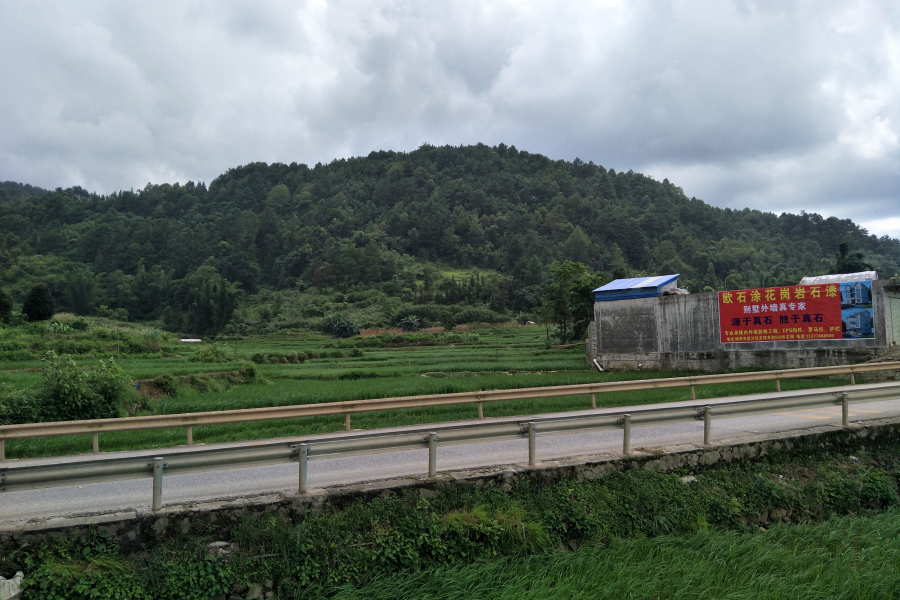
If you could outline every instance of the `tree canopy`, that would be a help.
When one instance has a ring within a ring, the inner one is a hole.
[[[694,291],[723,288],[738,281],[751,287],[795,283],[803,276],[828,273],[843,242],[859,259],[889,277],[900,271],[900,241],[871,235],[851,221],[809,213],[779,215],[748,209],[720,209],[686,196],[678,186],[630,171],[620,173],[589,162],[556,160],[501,144],[459,147],[425,145],[409,153],[385,151],[314,165],[253,163],[228,170],[210,183],[149,184],[142,189],[97,195],[78,187],[49,191],[7,181],[0,188],[0,281],[19,304],[35,281],[44,281],[61,309],[88,314],[99,304],[126,311],[132,320],[158,319],[168,328],[202,333],[219,331],[232,319],[235,305],[265,290],[377,290],[389,296],[417,295],[409,301],[440,304],[469,303],[509,314],[538,308],[553,264],[582,263],[590,273],[603,272],[612,276],[681,273],[680,285]],[[481,269],[496,274],[490,277],[442,277],[432,265],[455,269]]]

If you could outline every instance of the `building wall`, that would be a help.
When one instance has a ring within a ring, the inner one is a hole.
[[[606,370],[650,369],[714,371],[753,367],[782,367],[787,368],[821,366],[858,362],[882,353],[894,342],[892,314],[899,308],[900,294],[889,292],[899,298],[892,300],[886,295],[884,281],[874,281],[872,287],[875,322],[875,338],[861,339],[761,342],[724,344],[720,342],[717,293],[707,293],[594,303],[594,317],[587,342],[588,362],[595,360]]]

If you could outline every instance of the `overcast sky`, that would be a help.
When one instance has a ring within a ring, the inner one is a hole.
[[[51,188],[79,185],[102,194],[158,182],[209,181],[230,167],[255,161],[313,164],[381,149],[412,150],[423,144],[508,144],[555,158],[582,160],[668,179],[687,192],[716,206],[795,212],[803,210],[853,219],[877,234],[900,235],[900,2],[756,1],[436,1],[157,0],[153,2],[0,0],[0,178]]]

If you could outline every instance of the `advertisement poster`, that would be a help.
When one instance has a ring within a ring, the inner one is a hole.
[[[745,343],[750,342],[842,339],[846,337],[865,337],[864,331],[873,331],[871,316],[871,291],[870,282],[861,282],[853,284],[835,283],[776,287],[719,292],[720,339],[722,343]],[[868,298],[868,317],[859,314],[866,310],[862,304],[854,304],[845,308],[844,286],[848,286],[846,302],[857,302]],[[844,332],[854,332],[851,336]]]
[[[853,339],[866,338],[874,338],[874,319],[871,288],[871,281],[859,281],[861,282],[840,283],[841,301],[841,313],[843,338]]]

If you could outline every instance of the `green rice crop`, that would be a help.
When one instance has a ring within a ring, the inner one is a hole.
[[[265,384],[237,386],[201,394],[187,387],[175,397],[149,401],[149,410],[155,414],[173,414],[488,390],[555,386],[690,375],[686,372],[651,372],[599,373],[588,367],[582,349],[547,349],[543,344],[544,330],[538,327],[501,327],[477,330],[465,338],[469,343],[390,347],[361,347],[362,356],[351,357],[352,344],[367,343],[368,338],[337,340],[313,333],[255,338],[238,343],[238,360],[248,360],[257,352],[283,355],[293,352],[319,355],[300,364],[259,364],[258,370]],[[193,432],[196,444],[294,436],[343,430],[343,416],[335,416],[198,427]],[[125,356],[118,362],[133,381],[149,380],[165,373],[182,376],[240,369],[239,363],[204,363],[188,361],[197,349],[196,345],[168,346],[168,355]],[[458,405],[356,414],[351,418],[354,429],[417,424],[477,418],[475,404]],[[591,408],[589,395],[494,402],[484,404],[484,417],[511,416]],[[6,454],[11,458],[58,455],[91,451],[90,436],[69,436],[6,442]],[[102,434],[101,449],[107,451],[161,447],[184,443],[186,435],[183,429]],[[689,400],[688,388],[598,394],[597,403],[600,407],[621,406]],[[35,387],[40,383],[42,362],[30,361],[0,363],[0,383],[15,387]],[[698,399],[774,391],[773,381],[697,387]],[[782,380],[784,391],[845,383],[842,379]],[[96,364],[97,356],[76,356],[79,365]],[[431,342],[440,337],[421,335],[411,338]]]
[[[582,548],[578,551],[489,561],[456,568],[439,568],[411,575],[392,576],[373,582],[361,589],[346,588],[334,597],[341,600],[373,600],[400,598],[411,600],[546,599],[719,599],[740,600],[771,599],[814,600],[830,598],[876,599],[900,597],[900,511],[893,510],[875,516],[834,518],[818,524],[780,525],[768,531],[745,532],[722,530],[702,531],[694,535],[613,540],[607,545]]]

